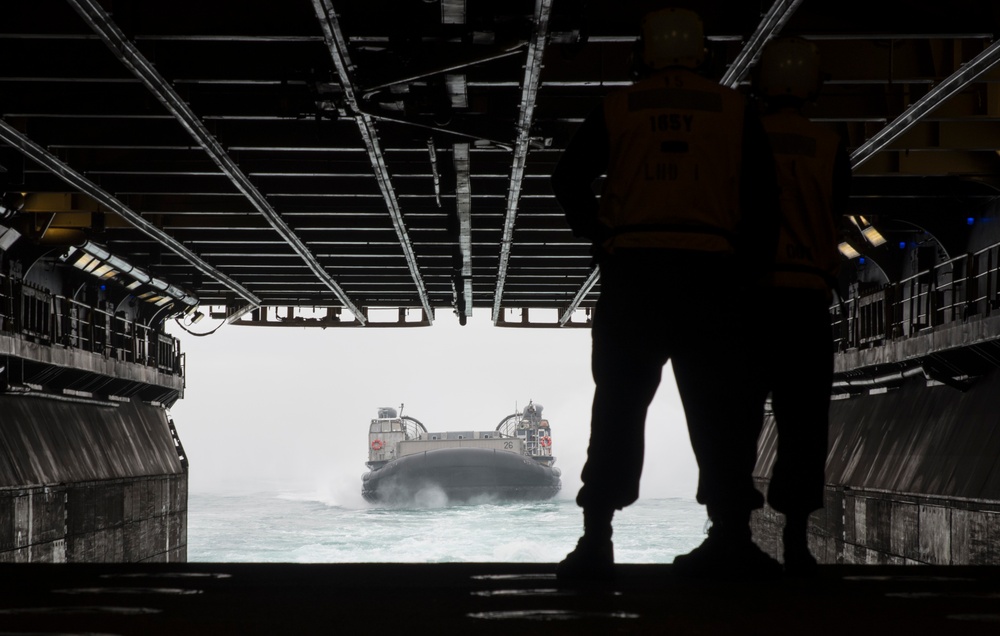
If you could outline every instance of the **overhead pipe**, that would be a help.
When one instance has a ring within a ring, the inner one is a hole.
[[[231,182],[267,220],[272,227],[314,273],[358,319],[364,325],[364,313],[357,308],[339,285],[318,261],[315,256],[272,207],[263,195],[243,172],[182,98],[176,92],[170,84],[128,39],[96,0],[67,0],[70,4],[124,65],[148,88],[201,147]]]
[[[427,319],[432,323],[434,314],[408,233],[379,141],[370,115],[363,113],[359,106],[357,91],[351,78],[353,67],[349,56],[347,43],[331,0],[312,0],[315,12],[324,35],[324,39],[341,83],[348,106],[353,113],[393,224]]]
[[[525,43],[519,43],[503,50],[499,53],[464,62],[453,64],[445,67],[398,79],[374,86],[358,89],[364,100],[369,100],[372,96],[385,89],[407,84],[420,80],[464,69],[487,62],[503,59],[517,55],[525,47]]]
[[[917,366],[899,371],[872,377],[867,377],[851,378],[834,381],[831,386],[832,389],[871,388],[881,387],[899,382],[912,377],[922,376],[926,378],[929,377],[923,366]]]

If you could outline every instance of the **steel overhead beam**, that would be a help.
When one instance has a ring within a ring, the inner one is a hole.
[[[510,256],[515,222],[528,151],[530,146],[530,130],[534,108],[540,83],[542,63],[548,31],[549,21],[553,0],[536,0],[533,25],[535,30],[529,43],[522,90],[521,106],[516,128],[517,134],[507,201],[506,215],[501,242],[501,248],[492,313],[492,321],[495,326],[500,318],[500,308]]]
[[[779,32],[801,4],[803,0],[775,0],[749,39],[721,79],[720,84],[734,89],[756,61],[764,45]],[[574,312],[599,279],[599,268],[595,268],[577,293],[569,306],[560,317],[559,324],[564,326],[570,319]]]
[[[938,106],[959,92],[972,82],[995,66],[1000,60],[1000,39],[929,91],[902,114],[884,127],[855,150],[850,156],[852,168],[856,169],[870,159],[878,152],[884,149]]]
[[[471,182],[470,173],[470,147],[468,143],[453,144],[453,156],[456,179],[456,209],[459,225],[459,247],[462,261],[461,272],[462,288],[455,291],[463,298],[458,315],[463,325],[468,317],[473,313],[472,272]]]
[[[559,324],[562,326],[569,322],[573,314],[586,296],[593,288],[599,279],[599,268],[595,267],[568,307],[559,318]]]
[[[324,39],[341,82],[345,100],[353,113],[375,173],[376,178],[390,215],[427,319],[432,323],[434,314],[408,233],[385,160],[371,116],[363,112],[359,106],[357,90],[351,78],[352,65],[348,52],[348,46],[331,0],[312,0],[315,12],[324,35]]]
[[[105,207],[126,219],[139,230],[166,247],[204,274],[217,281],[255,306],[261,305],[261,299],[241,285],[208,263],[177,240],[141,216],[112,195],[40,146],[5,121],[0,120],[0,139],[14,147],[27,157],[50,171],[72,187],[86,194]]]
[[[802,0],[775,0],[770,8],[720,81],[722,85],[732,88],[736,87],[756,61],[764,45],[779,32],[801,4]]]
[[[365,320],[363,312],[356,307],[336,281],[330,276],[309,249],[295,234],[214,137],[209,133],[200,120],[167,81],[128,39],[96,0],[67,0],[94,32],[98,35],[125,66],[148,88],[204,150],[223,173],[262,215],[311,270],[364,325]]]

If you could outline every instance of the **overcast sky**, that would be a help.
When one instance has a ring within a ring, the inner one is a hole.
[[[492,327],[487,310],[477,311],[464,328],[451,313],[441,310],[431,328],[276,328],[223,325],[214,335],[198,338],[185,334],[171,322],[170,331],[180,338],[187,362],[186,394],[170,411],[191,462],[190,491],[312,490],[331,503],[353,507],[365,505],[359,493],[367,455],[367,427],[379,407],[405,404],[404,413],[421,421],[430,430],[493,430],[503,417],[533,400],[544,406],[544,415],[552,424],[554,454],[563,473],[563,497],[575,497],[586,452],[593,384],[589,369],[590,337],[589,329],[533,329]],[[697,473],[673,376],[668,367],[647,421],[646,461],[641,490],[642,498],[694,497]],[[191,330],[208,331],[215,326],[208,317]]]

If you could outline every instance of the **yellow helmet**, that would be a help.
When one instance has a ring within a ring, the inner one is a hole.
[[[786,96],[806,100],[814,99],[818,95],[821,81],[818,49],[813,43],[801,38],[790,37],[772,40],[766,44],[761,56],[759,72],[759,87],[763,97],[768,98]]]
[[[700,66],[705,57],[704,32],[702,22],[698,14],[690,10],[675,8],[667,8],[649,13],[643,18],[641,27],[642,47],[642,60],[647,69],[656,70],[671,66],[682,66],[693,68]]]

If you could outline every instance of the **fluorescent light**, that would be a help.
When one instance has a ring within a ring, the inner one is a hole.
[[[860,257],[860,253],[852,246],[846,242],[841,242],[838,246],[840,253],[844,256],[850,259],[856,258]]]
[[[88,254],[81,252],[81,256],[74,262],[74,266],[80,269],[84,269],[88,265],[95,259]]]
[[[186,290],[161,279],[152,277],[149,273],[122,258],[111,253],[104,247],[87,240],[83,245],[69,249],[61,258],[65,262],[73,261],[73,266],[102,280],[113,279],[130,291],[136,290],[143,285],[148,285],[156,290],[144,293],[138,298],[162,305],[175,300],[191,308],[197,306],[198,298]]]
[[[113,268],[110,264],[105,263],[95,269],[92,274],[97,277],[103,277],[110,272],[115,273]]]
[[[874,247],[880,246],[886,242],[886,239],[878,232],[874,226],[869,226],[860,231],[867,241]]]

